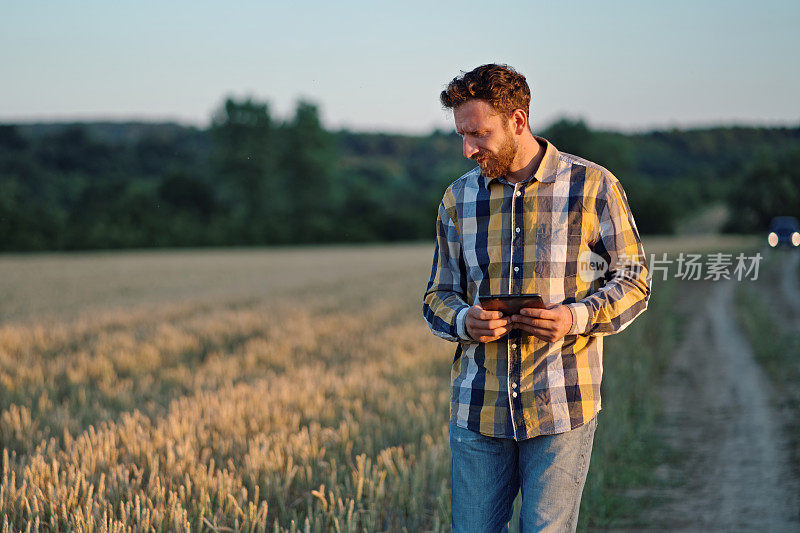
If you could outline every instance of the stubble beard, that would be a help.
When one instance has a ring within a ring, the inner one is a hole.
[[[482,174],[488,178],[496,178],[510,174],[510,168],[517,154],[518,148],[518,144],[510,133],[506,138],[496,155],[488,151],[480,151],[471,158],[479,160],[479,164]]]

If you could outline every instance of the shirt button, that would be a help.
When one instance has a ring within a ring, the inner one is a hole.
[[[518,227],[516,229],[517,234],[518,233],[522,230]]]
[[[521,196],[522,192],[521,194],[521,191],[517,191],[516,194],[516,196]]]
[[[516,388],[517,386],[517,384],[516,383],[512,383],[512,388]]]
[[[517,272],[519,271],[519,267],[514,267],[514,271]]]
[[[517,394],[516,390],[515,392],[512,392],[512,397],[516,398],[518,394]]]
[[[517,347],[517,345],[516,344],[512,344],[511,347],[512,349],[516,349]]]

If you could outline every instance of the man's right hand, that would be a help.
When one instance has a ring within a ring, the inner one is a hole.
[[[513,328],[510,317],[503,317],[502,311],[489,311],[485,310],[479,305],[475,305],[468,309],[465,320],[465,328],[470,337],[479,342],[484,343],[494,341],[507,334]]]

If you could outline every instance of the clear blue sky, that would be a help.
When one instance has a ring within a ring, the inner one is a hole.
[[[505,62],[526,75],[533,91],[532,120],[534,131],[560,115],[585,118],[593,126],[635,130],[667,126],[698,126],[716,124],[800,124],[800,0],[721,1],[543,1],[507,2],[503,12],[488,2],[284,1],[4,1],[0,7],[0,122],[115,119],[171,120],[204,126],[226,95],[268,100],[276,117],[287,117],[300,97],[316,102],[328,127],[417,133],[451,125],[451,117],[438,105],[438,93],[454,75],[486,62]]]

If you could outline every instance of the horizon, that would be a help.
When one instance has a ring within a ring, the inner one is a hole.
[[[560,120],[582,120],[591,131],[596,132],[616,133],[626,135],[645,135],[656,132],[675,131],[687,132],[726,129],[800,129],[800,119],[793,123],[716,123],[691,125],[664,125],[660,127],[637,128],[627,129],[608,127],[602,127],[591,123],[583,117],[559,116],[532,132],[544,131]],[[5,121],[0,118],[0,126],[10,126],[33,127],[37,126],[106,125],[166,125],[197,129],[201,131],[206,131],[211,127],[210,123],[202,125],[166,118],[162,120],[135,118],[101,118],[43,120],[33,119],[18,121]],[[457,134],[454,126],[450,128],[433,127],[426,131],[413,131],[366,129],[358,129],[347,127],[333,128],[323,123],[323,127],[329,132],[334,134],[343,133],[405,136],[414,137],[425,137],[436,133]],[[279,123],[285,122],[289,117],[273,117]]]

